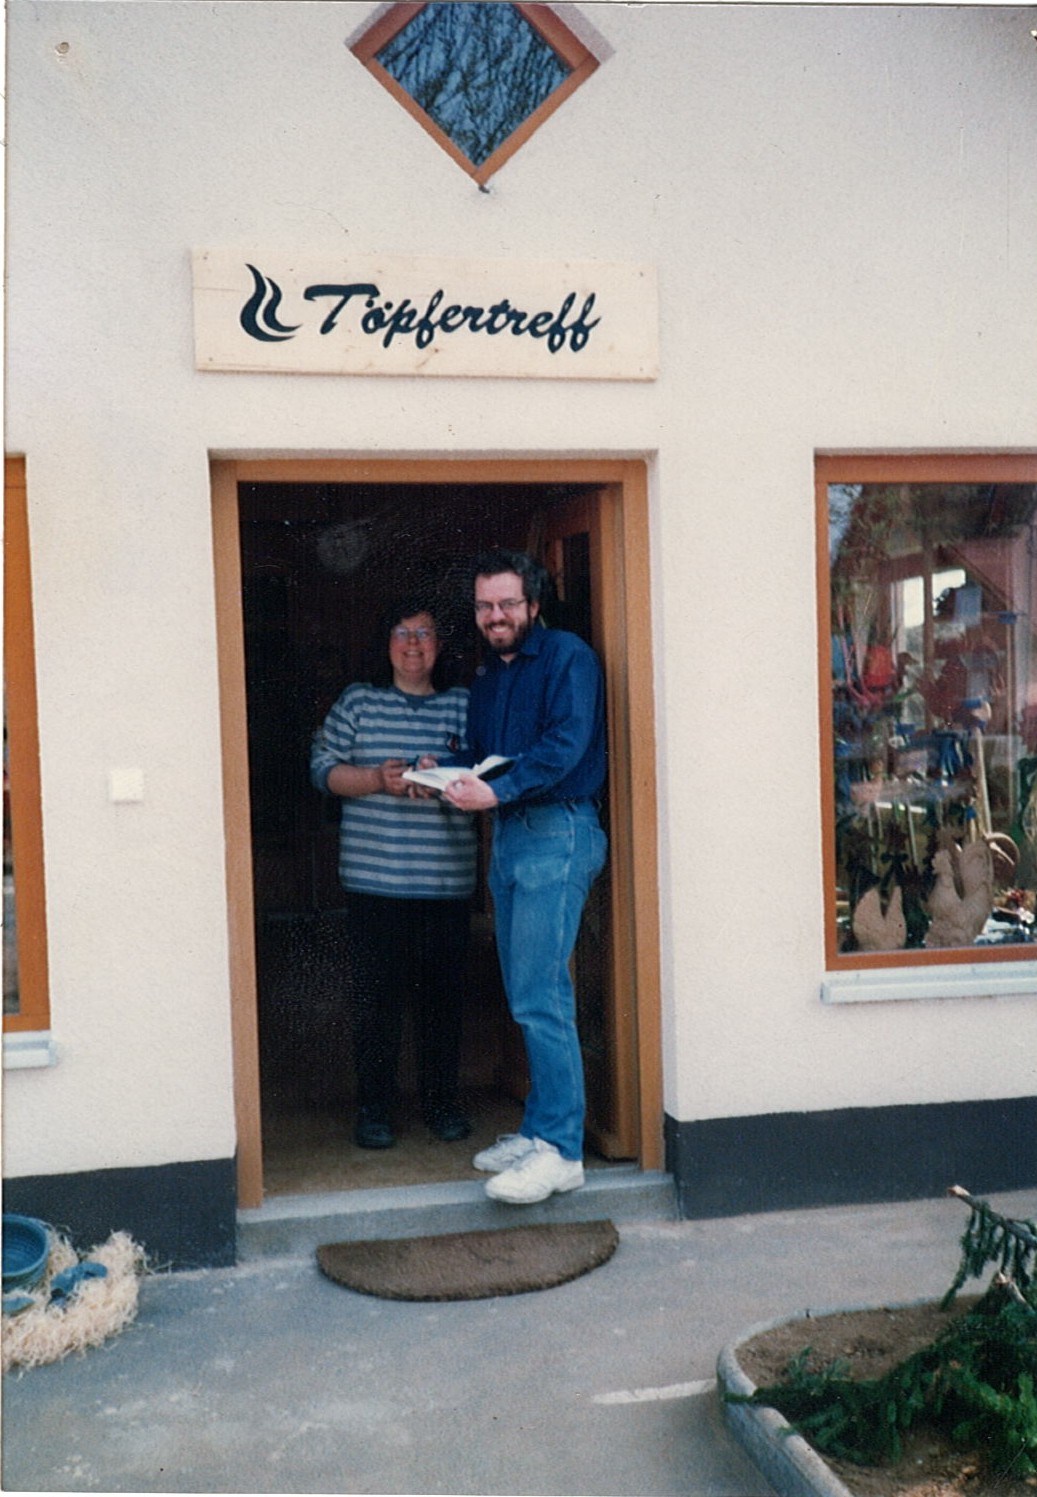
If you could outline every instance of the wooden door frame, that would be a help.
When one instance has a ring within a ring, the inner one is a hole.
[[[258,1206],[263,1198],[259,1060],[243,615],[237,488],[242,482],[376,484],[592,484],[601,487],[600,521],[606,583],[605,660],[610,706],[610,772],[628,809],[615,828],[611,856],[632,915],[626,926],[626,969],[635,985],[637,1093],[641,1168],[662,1168],[663,1140],[658,853],[646,464],[635,460],[457,459],[243,459],[215,459],[211,466],[218,670],[220,696],[230,980],[239,1207]]]
[[[611,1108],[606,1120],[596,1116],[591,1104],[590,1073],[588,1069],[587,1139],[607,1158],[640,1157],[640,1118],[638,1112],[638,1014],[620,996],[638,992],[634,955],[637,948],[630,849],[632,811],[627,753],[611,753],[612,746],[630,742],[630,720],[624,669],[625,614],[623,581],[624,551],[616,521],[622,510],[622,492],[615,483],[593,490],[581,487],[575,496],[551,506],[550,515],[543,518],[545,545],[540,555],[565,596],[564,537],[585,533],[590,541],[591,640],[602,659],[606,677],[607,742],[610,748],[608,814],[610,856],[608,881],[610,1000],[604,1007],[605,1041],[603,1059]]]

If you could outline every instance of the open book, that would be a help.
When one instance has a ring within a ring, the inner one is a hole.
[[[403,772],[402,778],[406,780],[441,792],[446,785],[465,774],[471,774],[486,780],[490,780],[506,772],[515,760],[497,755],[489,755],[472,768],[453,766],[437,766],[425,769],[411,769]]]

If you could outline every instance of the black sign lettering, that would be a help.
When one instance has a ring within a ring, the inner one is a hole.
[[[335,328],[340,314],[352,297],[357,295],[372,298],[379,294],[378,286],[368,283],[357,283],[350,285],[326,285],[318,284],[307,287],[304,292],[304,298],[309,301],[328,296],[337,296],[339,299],[336,305],[323,321],[320,328],[321,334],[327,334]]]
[[[396,341],[412,338],[418,349],[428,348],[439,337],[449,337],[461,333],[494,337],[510,329],[512,336],[543,340],[551,356],[566,350],[577,355],[585,348],[602,317],[590,318],[596,303],[596,292],[589,293],[574,316],[577,294],[571,290],[556,308],[527,309],[516,306],[505,296],[487,306],[448,304],[440,311],[446,292],[440,287],[429,296],[423,310],[407,296],[399,300],[384,298],[380,287],[372,282],[316,283],[303,289],[305,302],[334,299],[318,328],[321,337],[349,327],[351,319],[363,335],[378,339],[386,350]],[[265,342],[282,342],[294,337],[304,324],[285,324],[278,315],[283,295],[278,283],[248,264],[255,287],[242,308],[238,321],[248,337]]]

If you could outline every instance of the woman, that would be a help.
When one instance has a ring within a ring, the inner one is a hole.
[[[386,1148],[396,1142],[391,1122],[405,1006],[412,1007],[420,1098],[425,1123],[440,1140],[457,1141],[472,1131],[457,1099],[462,1013],[471,896],[475,885],[476,833],[474,819],[409,784],[402,772],[425,755],[446,759],[464,749],[468,691],[457,687],[441,689],[437,668],[443,646],[432,609],[423,600],[411,598],[385,614],[379,668],[369,682],[349,685],[334,705],[313,744],[310,775],[317,789],[342,797],[339,873],[347,898],[354,967],[354,1047],[358,1112],[354,1137],[360,1148]]]

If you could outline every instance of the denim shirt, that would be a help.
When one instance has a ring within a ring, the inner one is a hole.
[[[513,768],[491,782],[500,802],[551,802],[597,796],[605,780],[604,684],[600,665],[594,651],[579,637],[567,631],[534,627],[510,663],[493,656],[481,666],[471,686],[467,736],[474,763],[491,753],[516,758]]]

